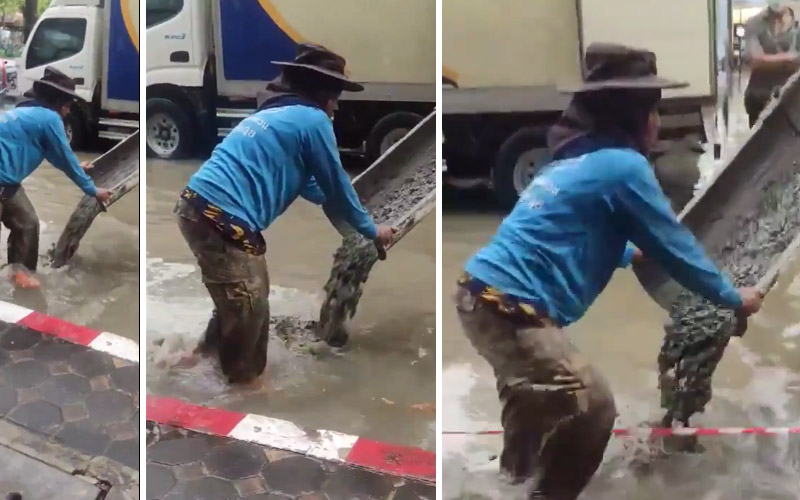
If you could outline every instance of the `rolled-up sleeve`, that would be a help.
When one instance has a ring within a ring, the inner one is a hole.
[[[633,260],[636,251],[636,247],[630,243],[627,244],[620,262],[618,265],[619,268],[626,268],[630,266]]]

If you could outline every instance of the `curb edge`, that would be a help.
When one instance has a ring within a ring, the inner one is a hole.
[[[0,321],[23,326],[41,333],[57,337],[68,342],[80,345],[115,356],[122,359],[139,364],[139,343],[119,335],[74,324],[62,319],[50,316],[4,301],[0,301]]]
[[[234,412],[219,408],[206,407],[171,398],[147,395],[146,400],[146,420],[160,424],[173,426],[205,434],[226,437],[283,450],[327,461],[363,468],[388,475],[407,478],[431,484],[436,483],[436,457],[435,453],[416,448],[390,444],[328,430],[308,430],[288,421],[259,415]]]

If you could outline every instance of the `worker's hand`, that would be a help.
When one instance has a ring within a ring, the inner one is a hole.
[[[108,201],[112,195],[112,191],[102,188],[97,188],[97,193],[95,197],[100,203],[104,203]]]
[[[393,227],[385,225],[377,225],[377,233],[376,242],[381,248],[385,248],[391,244],[394,236],[397,231],[397,229]]]
[[[91,170],[94,166],[92,162],[88,161],[84,161],[79,164],[83,170],[88,171],[86,170]]]
[[[793,52],[783,52],[785,53],[774,54],[775,59],[774,60],[779,63],[790,66],[798,64],[798,54]]]
[[[763,301],[763,295],[759,289],[755,287],[743,287],[738,289],[742,300],[742,305],[737,312],[738,315],[748,317],[758,312],[761,308]]]
[[[631,262],[634,264],[641,264],[645,259],[645,258],[641,250],[635,247]]]

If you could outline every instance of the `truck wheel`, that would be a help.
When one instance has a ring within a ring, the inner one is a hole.
[[[549,154],[546,144],[546,129],[541,127],[526,127],[512,134],[501,146],[497,154],[492,176],[493,188],[497,200],[504,208],[512,208],[517,201],[519,196],[538,172],[549,160]]]
[[[83,149],[86,145],[86,137],[84,125],[80,115],[73,111],[70,111],[64,121],[66,136],[67,134],[67,139],[72,149],[77,150]]]
[[[147,100],[146,111],[146,133],[147,155],[166,159],[179,159],[188,157],[193,152],[193,134],[190,120],[186,112],[179,106],[170,100],[159,98]]]
[[[376,160],[401,139],[422,120],[422,116],[409,112],[395,112],[385,116],[378,121],[372,129],[369,134],[366,141],[366,157],[370,164]]]

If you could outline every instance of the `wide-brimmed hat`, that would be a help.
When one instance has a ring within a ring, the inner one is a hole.
[[[86,101],[82,97],[75,93],[76,86],[74,80],[56,68],[50,67],[45,67],[43,76],[40,80],[35,80],[33,86],[35,91],[37,86],[41,85],[53,88],[59,91],[73,100]]]
[[[593,43],[587,47],[585,57],[585,78],[583,84],[573,87],[566,87],[559,89],[564,92],[573,93],[582,93],[610,89],[668,89],[685,88],[690,84],[659,77],[657,73],[656,56],[652,51],[633,48],[617,44],[599,43]]]
[[[365,90],[362,85],[351,81],[345,74],[346,61],[345,58],[335,53],[320,45],[305,43],[300,43],[297,48],[297,54],[293,62],[277,61],[271,63],[282,66],[305,68],[335,79],[342,82],[344,90],[351,92],[359,92]]]

